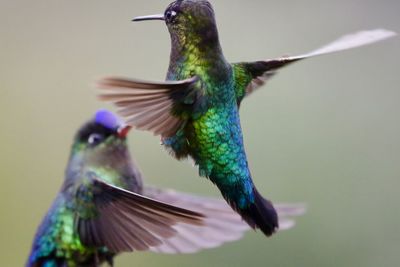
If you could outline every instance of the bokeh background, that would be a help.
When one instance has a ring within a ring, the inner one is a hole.
[[[124,254],[116,259],[116,266],[369,266],[398,266],[400,246],[400,192],[400,75],[400,38],[394,38],[382,43],[298,63],[283,70],[267,86],[250,97],[242,104],[241,115],[247,152],[255,182],[263,195],[280,202],[306,202],[309,208],[308,213],[299,219],[295,228],[267,239],[260,233],[249,232],[241,241],[193,255],[170,256],[147,253]],[[162,22],[133,23],[129,20],[135,16],[162,12],[170,1],[42,0],[0,0],[0,225],[0,266],[21,266],[25,263],[35,231],[61,184],[72,138],[77,128],[99,108],[112,106],[97,101],[93,81],[104,75],[115,74],[157,80],[164,80],[169,57],[169,36]],[[226,57],[231,61],[254,60],[307,52],[346,33],[382,27],[400,32],[400,2],[395,0],[376,1],[372,0],[330,1],[320,0],[290,1],[230,1],[214,0],[222,44]],[[220,195],[212,185],[197,175],[197,170],[187,162],[176,162],[160,147],[158,138],[143,132],[131,132],[130,145],[145,175],[147,183],[207,195]]]

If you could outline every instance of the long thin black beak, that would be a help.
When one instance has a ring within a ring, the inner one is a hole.
[[[164,18],[164,14],[155,14],[157,15],[153,15],[145,16],[135,17],[132,21],[136,22],[140,21],[155,20],[165,20]]]

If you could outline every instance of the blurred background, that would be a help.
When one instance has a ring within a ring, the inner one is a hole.
[[[116,259],[116,266],[361,266],[398,266],[400,246],[400,193],[400,75],[400,37],[374,45],[308,60],[283,69],[267,86],[245,100],[240,111],[247,153],[255,182],[262,194],[277,202],[306,202],[309,209],[307,214],[299,218],[295,228],[267,239],[260,233],[249,232],[242,240],[196,254],[173,256],[144,253],[124,254]],[[112,74],[163,81],[168,63],[170,46],[167,30],[163,22],[131,23],[133,16],[162,13],[170,1],[42,0],[1,0],[0,5],[0,179],[1,183],[0,206],[0,257],[2,266],[22,266],[25,262],[37,227],[61,185],[72,139],[77,128],[99,108],[113,106],[97,101],[93,81],[102,76]],[[395,0],[307,1],[230,1],[214,0],[214,5],[225,55],[230,61],[257,60],[306,52],[325,44],[344,34],[366,29],[385,28],[400,32],[400,2]],[[144,132],[131,132],[130,147],[146,177],[146,183],[206,195],[220,196],[215,187],[197,175],[197,170],[187,162],[177,162],[160,147],[158,138]]]

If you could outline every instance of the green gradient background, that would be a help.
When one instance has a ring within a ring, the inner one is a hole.
[[[116,266],[369,266],[398,266],[400,247],[400,193],[400,114],[399,37],[379,44],[303,62],[285,69],[265,87],[243,103],[241,113],[247,151],[255,182],[263,195],[275,201],[307,202],[309,212],[299,219],[296,228],[267,239],[259,233],[249,232],[243,240],[193,255],[168,256],[145,253],[124,254],[116,259]],[[161,22],[133,24],[129,20],[134,16],[162,12],[169,1],[41,0],[0,0],[0,165],[1,186],[0,195],[0,266],[23,266],[36,228],[60,186],[74,132],[96,109],[109,106],[96,100],[92,82],[103,75],[114,74],[160,80],[164,79],[169,55],[169,35]],[[232,61],[251,60],[306,52],[349,32],[380,27],[400,31],[400,2],[395,0],[375,1],[370,0],[338,1],[230,1],[214,0],[222,43],[227,58]],[[207,195],[218,195],[217,190],[208,182],[198,177],[196,169],[189,164],[175,161],[160,147],[158,138],[143,132],[132,132],[130,145],[149,183]]]

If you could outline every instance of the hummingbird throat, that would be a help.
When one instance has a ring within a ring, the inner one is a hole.
[[[204,62],[214,62],[223,56],[222,49],[219,42],[218,33],[216,29],[205,29],[204,31],[198,32],[187,30],[178,30],[171,33],[171,63],[179,61],[182,62],[182,61],[189,64],[194,64],[199,61]]]

